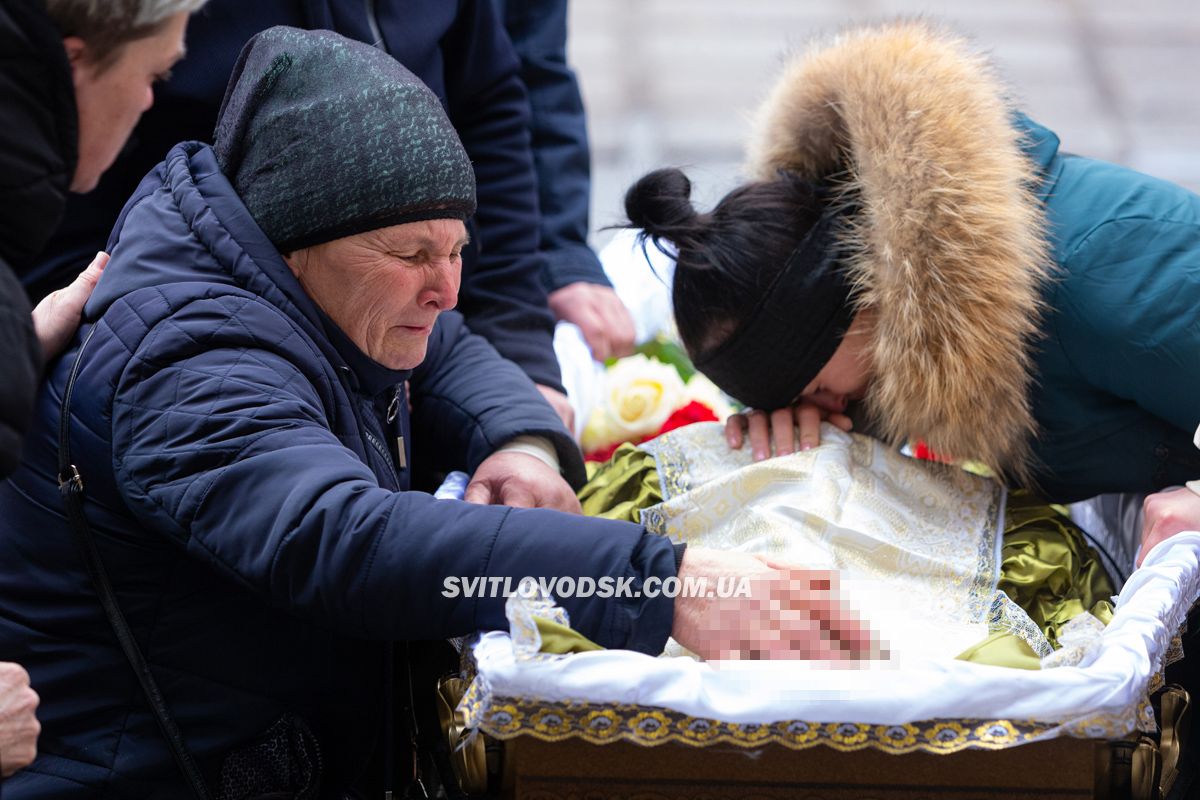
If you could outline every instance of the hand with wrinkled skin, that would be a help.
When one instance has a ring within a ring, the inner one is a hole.
[[[1177,488],[1146,496],[1143,507],[1144,511],[1140,553],[1136,562],[1139,567],[1150,550],[1159,543],[1179,533],[1187,531],[1200,531],[1200,495],[1187,488]]]
[[[31,763],[37,755],[37,740],[41,729],[35,713],[39,702],[38,696],[30,686],[29,677],[26,671],[17,664],[0,662],[0,776],[7,777]]]
[[[49,361],[62,352],[75,334],[80,324],[84,306],[98,282],[109,259],[109,255],[101,250],[89,265],[71,284],[50,294],[41,300],[32,312],[35,331],[43,352],[44,359]]]
[[[580,328],[594,358],[599,361],[628,355],[634,352],[636,333],[634,322],[628,310],[611,287],[583,282],[576,282],[549,293],[548,304],[557,319],[573,323]]]
[[[505,505],[517,508],[547,508],[578,514],[582,513],[579,500],[564,478],[540,459],[524,453],[509,451],[499,451],[490,456],[479,465],[465,491],[464,501],[487,505]]]
[[[679,574],[681,581],[701,576],[706,577],[708,589],[715,589],[721,576],[735,585],[744,577],[750,580],[752,597],[692,597],[682,594],[676,598],[672,635],[681,644],[707,660],[747,660],[780,659],[847,661],[885,657],[886,651],[875,632],[843,603],[835,572],[815,570],[775,562],[761,556],[691,547],[685,551]]]
[[[725,423],[727,443],[731,449],[740,449],[748,437],[754,461],[761,461],[772,456],[772,445],[776,456],[807,450],[820,445],[820,427],[823,420],[846,432],[851,432],[853,425],[851,419],[840,411],[833,410],[811,402],[800,402],[787,407],[767,412],[759,410],[749,410],[730,416]]]
[[[573,436],[575,431],[574,427],[575,419],[574,410],[567,396],[563,393],[552,388],[540,384],[536,387],[542,395],[562,420],[567,431]]]

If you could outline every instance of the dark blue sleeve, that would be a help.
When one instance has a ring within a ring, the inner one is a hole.
[[[530,378],[511,362],[501,357],[487,341],[467,330],[460,315],[452,311],[440,317],[429,342],[425,361],[414,371],[411,380],[415,447],[432,454],[431,465],[442,470],[466,467],[469,472],[504,443],[522,435],[539,435],[554,443],[564,477],[577,490],[587,478],[579,448],[561,420],[538,391]],[[454,461],[437,459],[439,454],[453,454]]]
[[[531,135],[541,217],[541,248],[545,261],[544,280],[550,292],[580,281],[611,286],[595,253],[588,245],[590,186],[590,157],[585,112],[576,76],[566,63],[567,0],[504,0],[505,25],[520,61],[520,76],[528,91],[532,114]]]
[[[518,364],[535,382],[562,390],[561,377],[552,344],[554,320],[547,306],[539,249],[540,225],[530,140],[528,99],[518,73],[518,61],[491,0],[464,0],[453,26],[443,39],[448,113],[474,165],[477,179],[478,208],[473,233],[477,256],[465,267],[459,307],[471,329],[486,338],[502,355]]]
[[[220,297],[193,301],[146,334],[117,383],[112,413],[113,468],[124,501],[146,529],[177,540],[187,553],[271,604],[348,635],[388,639],[429,639],[507,627],[503,597],[468,597],[451,591],[447,578],[509,578],[562,576],[627,579],[636,592],[650,575],[665,578],[675,573],[672,543],[633,524],[538,509],[515,509],[436,499],[422,492],[392,492],[380,486],[369,468],[333,434],[323,398],[329,391],[314,384],[314,371],[287,349],[295,334],[273,309],[252,299]],[[559,598],[579,631],[603,645],[658,652],[671,629],[673,600],[636,598]]]

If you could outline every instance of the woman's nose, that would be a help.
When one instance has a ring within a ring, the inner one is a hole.
[[[458,261],[448,259],[432,264],[428,274],[428,282],[426,288],[428,295],[428,302],[433,302],[440,311],[446,311],[456,307],[461,274],[461,268]]]

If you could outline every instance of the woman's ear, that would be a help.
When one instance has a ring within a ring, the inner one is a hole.
[[[77,99],[81,90],[86,90],[91,78],[95,77],[95,66],[90,58],[91,50],[83,39],[77,36],[63,37],[63,43],[71,71]]]
[[[66,54],[73,71],[84,61],[87,54],[87,46],[84,40],[77,36],[69,36],[63,38],[63,43]]]
[[[299,250],[279,253],[281,257],[295,276],[299,278],[305,260],[307,255],[307,248],[303,248]]]

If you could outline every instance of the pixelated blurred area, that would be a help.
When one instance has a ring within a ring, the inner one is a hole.
[[[683,166],[694,179],[696,200],[706,206],[734,186],[751,113],[776,75],[784,55],[850,25],[923,14],[973,38],[995,61],[1020,104],[1030,115],[1059,134],[1066,151],[1117,162],[1200,191],[1200,19],[1200,4],[1193,0],[1005,0],[740,0],[572,0],[569,56],[578,73],[588,110],[593,156],[593,244],[602,245],[611,234],[600,229],[624,220],[621,202],[625,189],[644,172],[663,165]]]

